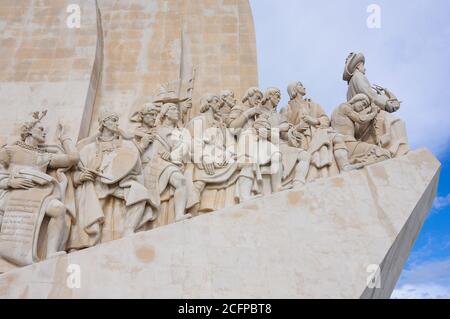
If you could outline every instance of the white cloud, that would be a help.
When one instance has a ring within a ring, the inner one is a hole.
[[[394,292],[392,298],[410,299],[419,298],[425,299],[450,298],[450,259],[446,260],[438,261],[429,261],[413,265],[404,271]]]
[[[448,196],[441,197],[437,197],[434,202],[434,206],[433,207],[437,210],[441,210],[449,206],[450,206],[450,194],[446,195]]]
[[[405,285],[395,289],[391,298],[394,299],[450,299],[450,288],[434,284],[423,284],[419,285]]]
[[[398,116],[406,121],[411,144],[414,148],[427,147],[436,153],[441,154],[446,151],[450,141],[450,118],[449,114],[450,93],[448,89],[450,64],[448,57],[450,53],[450,25],[447,15],[450,8],[450,3],[446,0],[434,0],[431,6],[429,2],[420,0],[376,1],[381,8],[382,29],[368,29],[366,25],[368,14],[365,9],[373,0],[343,0],[339,1],[323,0],[309,1],[287,0],[278,1],[268,0],[251,0],[256,28],[260,82],[260,87],[279,86],[284,93],[283,106],[287,103],[286,88],[288,83],[294,80],[300,80],[306,85],[309,96],[318,102],[330,113],[336,106],[345,101],[347,87],[342,78],[344,62],[349,52],[356,51],[366,53],[368,77],[373,83],[388,87],[404,102]]]

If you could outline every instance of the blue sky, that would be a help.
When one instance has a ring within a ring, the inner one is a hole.
[[[300,79],[306,87],[308,96],[323,106],[329,112],[345,100],[347,85],[341,78],[345,59],[350,52],[365,52],[367,73],[371,82],[389,88],[403,101],[402,108],[397,115],[405,120],[412,148],[426,147],[431,150],[443,164],[437,201],[424,226],[394,293],[394,297],[413,298],[450,298],[450,111],[450,21],[448,17],[450,10],[450,0],[387,0],[383,1],[347,0],[250,0],[252,6],[256,28],[260,85],[263,89],[273,85],[281,88],[284,94],[282,104],[288,103],[286,88],[289,82]],[[372,3],[380,7],[381,28],[368,28],[367,20],[370,15],[367,10]]]

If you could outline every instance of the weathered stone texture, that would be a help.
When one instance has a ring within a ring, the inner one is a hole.
[[[129,114],[157,93],[161,84],[179,80],[187,80],[191,78],[193,68],[196,68],[196,81],[193,99],[194,105],[193,115],[198,114],[200,97],[209,92],[218,94],[222,89],[233,89],[240,98],[247,88],[258,84],[258,77],[256,55],[256,43],[251,9],[248,0],[210,0],[206,1],[164,0],[140,0],[120,1],[98,0],[102,16],[105,42],[103,76],[94,111],[94,118],[101,108],[106,106],[123,114]],[[128,119],[124,116],[121,123],[123,127],[130,126]],[[97,123],[92,122],[91,132],[97,128]]]
[[[0,298],[26,297],[31,298],[232,298],[389,298],[411,248],[435,197],[440,167],[439,162],[427,151],[421,150],[400,158],[387,161],[335,177],[316,181],[304,187],[254,200],[241,205],[154,230],[14,271],[0,276]],[[67,289],[67,268],[71,263],[81,266],[81,289]],[[367,289],[368,265],[381,265],[381,289]]]
[[[2,124],[0,128],[0,143],[12,142],[17,138],[18,128],[22,119],[28,117],[30,112],[41,109],[50,109],[48,121],[55,123],[60,119],[70,125],[71,135],[76,138],[87,133],[86,127],[83,128],[82,119],[91,121],[89,114],[84,114],[86,110],[92,109],[93,99],[92,88],[95,92],[98,74],[93,73],[94,64],[101,62],[98,56],[97,9],[94,1],[78,1],[81,11],[81,27],[72,29],[67,26],[68,7],[74,1],[66,0],[5,0],[0,2],[0,104],[2,112]]]

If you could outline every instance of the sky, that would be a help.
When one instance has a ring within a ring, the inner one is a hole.
[[[450,298],[450,101],[450,18],[450,0],[370,0],[250,0],[255,21],[260,85],[262,89],[273,86],[279,87],[283,93],[282,105],[286,105],[288,99],[286,88],[291,81],[301,81],[306,87],[308,97],[322,105],[329,115],[336,106],[346,101],[347,83],[342,80],[344,62],[350,52],[363,52],[366,57],[367,76],[372,83],[391,89],[402,102],[402,108],[396,115],[406,122],[410,143],[413,149],[425,147],[432,151],[443,164],[437,198],[412,251],[392,298]],[[377,12],[372,11],[375,4]]]

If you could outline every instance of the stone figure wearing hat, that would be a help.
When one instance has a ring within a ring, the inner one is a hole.
[[[356,137],[361,140],[370,143],[375,144],[390,151],[393,157],[397,157],[405,154],[409,152],[408,140],[405,125],[402,121],[396,118],[391,114],[399,110],[401,103],[391,91],[385,88],[376,85],[372,86],[367,77],[365,65],[366,61],[363,53],[350,53],[346,61],[343,76],[343,80],[348,83],[347,101],[350,101],[356,94],[364,94],[369,97],[371,103],[373,103],[381,109],[376,118],[369,123],[357,126]]]
[[[141,154],[145,154],[146,149],[148,148],[149,144],[153,142],[156,129],[156,120],[159,113],[162,108],[156,104],[152,103],[146,103],[141,109],[132,114],[129,121],[140,124],[139,125],[134,132],[134,138],[139,149]],[[151,159],[144,156],[141,160],[144,167]]]
[[[74,174],[74,182],[76,186],[77,223],[72,229],[69,245],[69,249],[81,249],[112,240],[119,239],[136,232],[152,219],[151,212],[147,212],[145,208],[148,201],[148,192],[144,184],[140,154],[134,142],[126,139],[118,128],[119,115],[104,108],[99,114],[99,133],[93,137],[79,143],[80,155],[80,162],[77,170]]]
[[[180,115],[179,125],[184,127],[189,121],[190,112],[189,112],[192,108],[192,102],[191,98],[187,97],[180,97],[178,93],[173,89],[169,87],[162,86],[160,92],[156,98],[153,103],[161,106],[165,104],[173,104],[177,105],[179,109]]]
[[[33,120],[23,124],[21,128],[21,140],[13,145],[8,145],[0,149],[0,213],[3,217],[0,234],[0,256],[18,266],[23,266],[65,253],[65,246],[69,232],[71,222],[75,220],[75,213],[71,201],[74,197],[69,192],[71,184],[65,172],[78,163],[79,155],[69,136],[65,134],[63,126],[58,124],[57,137],[61,145],[50,146],[46,144],[46,131],[41,122],[47,112],[33,112]]]

